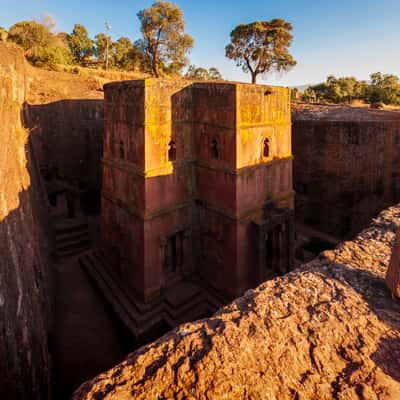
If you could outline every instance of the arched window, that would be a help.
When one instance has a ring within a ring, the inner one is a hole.
[[[218,141],[215,139],[214,138],[211,142],[210,153],[211,158],[213,159],[217,159],[219,158],[219,154]]]
[[[175,161],[176,159],[176,145],[174,141],[172,139],[169,143],[168,152],[168,161]]]
[[[123,141],[120,141],[120,149],[119,147],[120,155],[120,159],[124,159],[125,158],[125,154],[124,145]]]
[[[263,157],[268,158],[270,155],[270,142],[268,138],[266,138],[263,143]]]

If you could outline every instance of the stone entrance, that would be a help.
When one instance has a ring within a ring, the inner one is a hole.
[[[293,248],[295,239],[294,232],[294,214],[292,210],[288,209],[277,209],[270,213],[269,218],[257,221],[253,221],[253,223],[258,241],[258,269],[257,273],[259,282],[287,273],[292,269],[294,260]]]

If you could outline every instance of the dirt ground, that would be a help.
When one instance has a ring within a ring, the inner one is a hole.
[[[77,69],[78,73],[50,71],[28,66],[30,79],[28,85],[28,92],[27,101],[31,104],[43,104],[59,100],[70,99],[103,99],[103,85],[108,82],[122,80],[144,78],[143,74],[114,71],[107,71],[84,68]]]

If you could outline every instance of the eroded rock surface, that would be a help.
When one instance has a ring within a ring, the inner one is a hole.
[[[381,213],[370,226],[351,242],[345,242],[336,249],[322,254],[318,259],[283,277],[266,282],[216,313],[212,318],[182,325],[161,338],[129,355],[124,362],[84,384],[76,391],[74,399],[188,399],[395,399],[400,398],[400,302],[392,300],[384,280],[400,215],[400,204]]]
[[[385,280],[387,285],[392,293],[392,297],[396,297],[400,298],[400,228],[396,232],[396,237],[391,256],[388,269]]]

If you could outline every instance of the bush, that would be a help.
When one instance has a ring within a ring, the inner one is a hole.
[[[68,65],[72,64],[72,56],[68,48],[60,47],[36,47],[27,55],[27,59],[34,65],[40,68],[44,68],[52,70],[59,70],[60,65]]]
[[[0,28],[0,41],[6,41],[8,36],[8,34],[7,30],[1,27]]]

